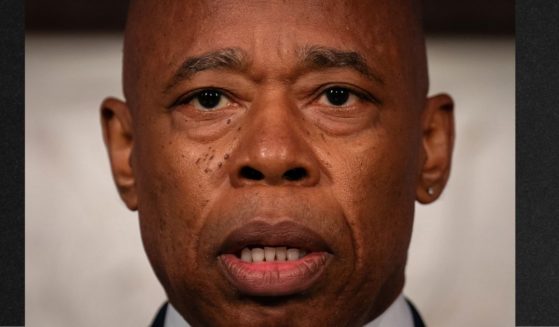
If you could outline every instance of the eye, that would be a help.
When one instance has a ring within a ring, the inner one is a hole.
[[[354,92],[347,88],[341,87],[332,87],[325,90],[319,99],[318,102],[322,104],[331,106],[342,107],[349,106],[353,104],[358,100],[358,96]]]
[[[189,104],[195,107],[196,109],[205,111],[212,110],[216,110],[225,107],[230,106],[231,102],[221,91],[213,89],[204,89],[188,97],[184,102]]]

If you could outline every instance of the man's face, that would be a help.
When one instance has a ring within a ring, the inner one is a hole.
[[[106,104],[106,136],[116,181],[129,208],[138,209],[142,236],[146,252],[173,305],[193,324],[251,326],[294,325],[309,326],[362,324],[374,318],[390,304],[403,288],[406,257],[412,228],[414,205],[425,162],[422,119],[426,88],[423,48],[412,11],[406,6],[372,2],[306,1],[225,1],[188,3],[184,1],[147,1],[132,10],[125,46],[125,71],[126,115]],[[115,123],[124,136],[116,152],[112,146]]]

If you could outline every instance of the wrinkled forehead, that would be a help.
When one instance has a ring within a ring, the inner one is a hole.
[[[296,0],[218,0],[197,1],[181,0],[131,0],[125,35],[123,77],[124,91],[128,101],[144,77],[170,71],[188,55],[198,54],[221,48],[242,48],[256,58],[270,55],[260,49],[275,49],[279,56],[283,53],[295,53],[301,47],[318,45],[360,52],[370,62],[374,62],[380,67],[390,67],[389,75],[414,75],[415,83],[427,91],[426,63],[419,0],[308,0],[304,1]]]

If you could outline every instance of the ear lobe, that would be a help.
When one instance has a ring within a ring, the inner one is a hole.
[[[137,195],[135,185],[135,181],[131,161],[133,146],[132,119],[128,106],[122,101],[112,98],[106,98],[101,105],[101,121],[104,140],[109,156],[112,173],[114,180],[121,198],[130,210],[137,210]]]
[[[443,190],[449,177],[451,164],[451,159],[454,142],[454,114],[453,116],[454,105],[453,100],[447,94],[441,94],[427,98],[426,105],[422,117],[422,125],[423,163],[420,173],[416,193],[416,198],[418,202],[425,204],[431,203],[439,197]]]

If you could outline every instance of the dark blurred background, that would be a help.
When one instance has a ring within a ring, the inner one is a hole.
[[[38,0],[26,0],[26,30],[34,32],[117,32],[123,29],[128,1],[102,0],[54,0],[50,1]],[[437,0],[424,0],[425,16],[425,28],[428,34],[514,35],[514,0],[479,0],[459,1]]]

